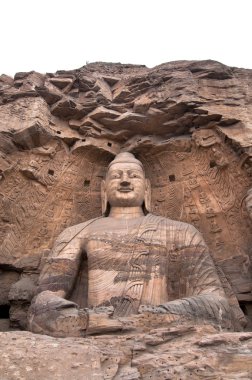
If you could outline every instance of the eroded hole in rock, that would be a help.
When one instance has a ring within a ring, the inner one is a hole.
[[[54,170],[50,169],[49,168],[48,173],[49,175],[53,176],[54,174]]]
[[[84,187],[88,187],[90,184],[90,180],[84,180]]]
[[[175,175],[173,174],[171,175],[169,175],[169,181],[171,182],[175,181]]]
[[[210,163],[210,168],[212,168],[216,166],[217,165],[215,161],[213,160],[211,160]]]
[[[111,144],[113,143],[109,142],[106,144],[110,147],[113,145]]]
[[[241,301],[240,303],[239,301],[239,305],[243,312],[246,316],[252,317],[252,302]]]
[[[56,131],[57,134],[61,134],[61,131]]]
[[[10,305],[0,305],[0,319],[8,319],[9,317],[9,315]]]
[[[245,331],[252,331],[252,302],[250,301],[242,301],[238,303],[245,316],[247,320],[247,325],[245,327]]]

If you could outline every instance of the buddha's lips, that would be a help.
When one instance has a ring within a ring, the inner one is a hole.
[[[118,191],[121,192],[127,193],[133,191],[133,189],[131,188],[119,188]]]

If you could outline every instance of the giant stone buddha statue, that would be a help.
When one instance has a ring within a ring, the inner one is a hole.
[[[102,184],[102,206],[103,216],[65,229],[57,239],[39,278],[38,292],[31,305],[29,315],[29,327],[31,331],[56,336],[82,336],[87,332],[92,333],[90,327],[99,313],[107,317],[101,321],[106,331],[119,329],[123,321],[148,313],[158,315],[169,315],[175,318],[194,319],[213,322],[221,326],[230,321],[230,312],[229,305],[215,267],[202,236],[193,226],[149,213],[150,207],[150,183],[145,177],[143,164],[130,153],[119,153],[109,165],[106,177]],[[76,284],[76,278],[82,262],[86,257],[88,263],[87,292],[87,306],[84,310],[71,300],[71,295]]]

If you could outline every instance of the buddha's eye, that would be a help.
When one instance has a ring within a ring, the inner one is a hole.
[[[131,173],[129,177],[132,178],[140,178],[140,176],[136,173]]]
[[[110,178],[115,179],[119,179],[120,178],[120,174],[118,173],[116,173],[110,176],[112,177]]]

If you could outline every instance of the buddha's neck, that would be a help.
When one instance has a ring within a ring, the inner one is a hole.
[[[121,219],[131,219],[140,217],[144,215],[143,210],[141,207],[111,207],[110,211],[109,216],[110,217]]]

